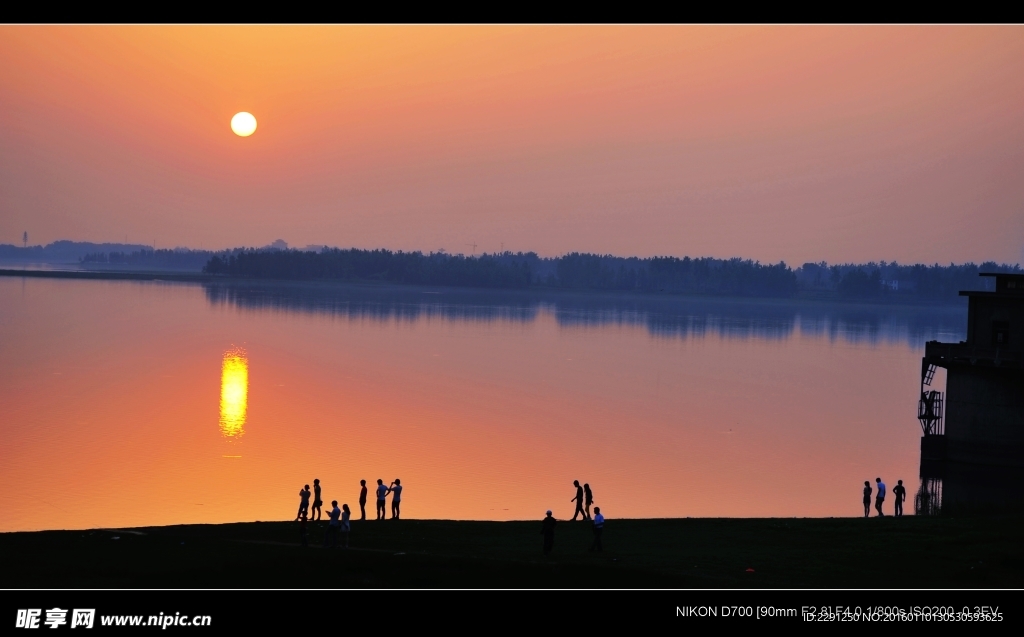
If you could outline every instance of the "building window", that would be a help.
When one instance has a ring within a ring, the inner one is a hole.
[[[1006,347],[1009,343],[1009,323],[1006,321],[993,321],[992,326],[992,339],[994,347]]]

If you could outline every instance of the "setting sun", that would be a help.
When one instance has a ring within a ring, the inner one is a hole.
[[[255,117],[251,114],[247,112],[239,112],[232,117],[231,124],[231,128],[234,133],[242,137],[247,137],[251,135],[255,132],[257,125]]]

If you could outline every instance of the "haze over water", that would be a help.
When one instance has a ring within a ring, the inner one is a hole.
[[[708,516],[861,516],[860,485],[880,475],[891,487],[901,477],[911,492],[917,489],[920,430],[915,418],[921,356],[926,339],[963,339],[964,308],[910,308],[755,301],[480,292],[365,286],[284,285],[244,286],[1,278],[0,291],[0,531],[293,519],[301,486],[321,478],[324,498],[357,507],[359,480],[403,480],[403,518],[539,519],[548,507],[561,519],[572,515],[573,479],[592,485],[597,503],[610,518]]]

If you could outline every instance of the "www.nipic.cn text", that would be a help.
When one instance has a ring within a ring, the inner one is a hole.
[[[15,628],[38,629],[42,627],[52,629],[63,627],[92,629],[96,623],[96,609],[69,609],[56,607],[49,609],[17,609]],[[197,627],[210,626],[212,621],[210,615],[183,615],[179,612],[174,614],[142,615],[100,615],[99,626],[154,627],[165,629],[172,627]]]

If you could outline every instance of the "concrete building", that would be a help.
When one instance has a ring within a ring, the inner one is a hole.
[[[1019,469],[1024,469],[1024,274],[981,273],[996,278],[995,291],[964,291],[959,294],[969,297],[967,339],[958,343],[927,342],[923,359],[919,417],[924,433],[922,440],[922,480],[943,480],[941,497],[944,507],[954,503],[980,504],[991,496],[1000,501],[1020,498]],[[946,395],[929,388],[937,367],[946,369]]]

